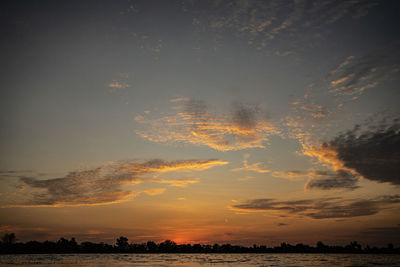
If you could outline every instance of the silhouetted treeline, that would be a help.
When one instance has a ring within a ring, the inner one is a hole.
[[[36,241],[30,241],[25,243],[17,241],[15,234],[12,233],[3,235],[0,245],[0,254],[7,254],[62,253],[361,253],[377,253],[400,254],[400,247],[395,248],[393,244],[389,244],[385,247],[379,248],[366,246],[364,247],[355,241],[345,246],[331,246],[323,244],[320,240],[315,246],[311,246],[302,244],[291,245],[283,242],[280,246],[272,247],[254,245],[249,247],[226,244],[203,245],[201,244],[177,244],[173,241],[167,240],[158,244],[152,241],[139,244],[129,243],[128,238],[122,236],[116,240],[116,245],[111,245],[101,242],[102,243],[83,242],[78,244],[74,237],[69,240],[61,237],[57,242],[49,241],[40,242]]]

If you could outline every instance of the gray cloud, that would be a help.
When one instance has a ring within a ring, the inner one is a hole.
[[[358,200],[360,201],[355,201],[348,203],[320,203],[316,205],[316,211],[312,211],[305,214],[305,215],[310,217],[314,219],[337,218],[347,218],[363,216],[373,215],[378,213],[381,209],[381,204],[387,204],[385,203],[381,203],[371,200]]]
[[[286,215],[291,214],[299,215],[309,217],[315,219],[340,218],[349,218],[361,216],[365,216],[377,214],[380,211],[391,206],[400,204],[400,195],[394,195],[390,196],[384,196],[371,199],[351,200],[346,200],[342,198],[330,198],[308,199],[289,201],[280,201],[273,199],[253,199],[241,204],[233,205],[231,209],[250,211],[264,211],[282,213]]]
[[[360,128],[356,127],[352,130],[344,134],[338,136],[334,139],[328,142],[324,143],[323,147],[331,149],[337,152],[337,157],[344,165],[347,168],[353,169],[367,179],[380,182],[386,182],[400,186],[400,127],[399,120],[395,119],[390,125],[380,125],[373,130],[362,132],[360,134]]]
[[[355,174],[343,169],[339,169],[334,171],[324,171],[320,170],[314,171],[300,171],[296,170],[288,171],[273,171],[270,176],[281,178],[293,180],[294,179],[300,179],[306,177],[310,178],[309,179],[304,187],[307,189],[332,190],[333,189],[343,189],[354,190],[360,187],[356,185],[360,178]]]
[[[243,129],[252,129],[256,126],[258,118],[257,118],[260,112],[260,111],[257,107],[249,106],[240,103],[236,103],[232,106],[234,107],[232,118],[234,123]]]
[[[311,174],[312,178],[307,182],[306,187],[308,189],[319,189],[323,190],[340,189],[346,189],[353,190],[359,187],[355,184],[359,181],[359,177],[345,170],[340,169],[336,171],[316,171]]]
[[[21,176],[20,180],[23,184],[22,189],[19,193],[19,198],[11,203],[7,203],[3,206],[55,206],[78,205],[87,205],[108,204],[121,202],[133,197],[135,194],[128,186],[144,182],[152,182],[181,186],[194,182],[188,179],[187,184],[183,179],[175,180],[167,180],[154,177],[155,174],[169,171],[190,170],[201,170],[228,163],[219,160],[211,159],[209,160],[179,160],[175,161],[153,160],[144,162],[134,161],[122,161],[112,162],[91,170],[77,171],[71,172],[62,178],[43,179]],[[146,176],[149,174],[153,174],[152,176]]]

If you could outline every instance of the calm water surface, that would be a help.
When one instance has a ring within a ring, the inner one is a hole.
[[[47,266],[69,266],[82,267],[87,266],[94,267],[117,266],[333,266],[340,267],[344,266],[348,267],[365,266],[396,266],[400,267],[400,255],[373,255],[333,254],[41,254],[39,255],[0,255],[0,266],[36,266],[40,267]]]

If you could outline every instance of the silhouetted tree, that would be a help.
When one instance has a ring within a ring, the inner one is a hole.
[[[2,238],[1,237],[3,243],[7,245],[12,244],[14,244],[16,241],[16,237],[14,233],[5,233]]]
[[[218,252],[220,251],[220,247],[219,244],[214,244],[213,247],[213,251]]]
[[[152,252],[156,252],[158,247],[156,243],[152,241],[148,241],[146,245],[147,249],[147,251]]]
[[[320,252],[325,252],[329,250],[329,246],[325,245],[322,241],[318,241],[316,245],[317,251]]]
[[[128,240],[129,239],[123,236],[121,236],[121,237],[117,239],[116,243],[116,247],[117,245],[118,249],[123,250],[127,250],[129,245]]]
[[[361,250],[361,245],[356,241],[352,241],[354,242],[350,242],[350,247],[354,250]]]
[[[173,251],[176,247],[176,243],[170,240],[165,240],[165,241],[159,244],[159,248],[160,252],[173,252]]]

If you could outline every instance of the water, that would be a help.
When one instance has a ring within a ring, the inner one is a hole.
[[[30,254],[26,255],[0,255],[0,266],[33,266],[42,267],[49,266],[53,267],[60,266],[90,267],[127,266],[163,266],[167,267],[172,266],[326,266],[345,267],[368,266],[396,266],[400,267],[400,255],[346,254]]]

